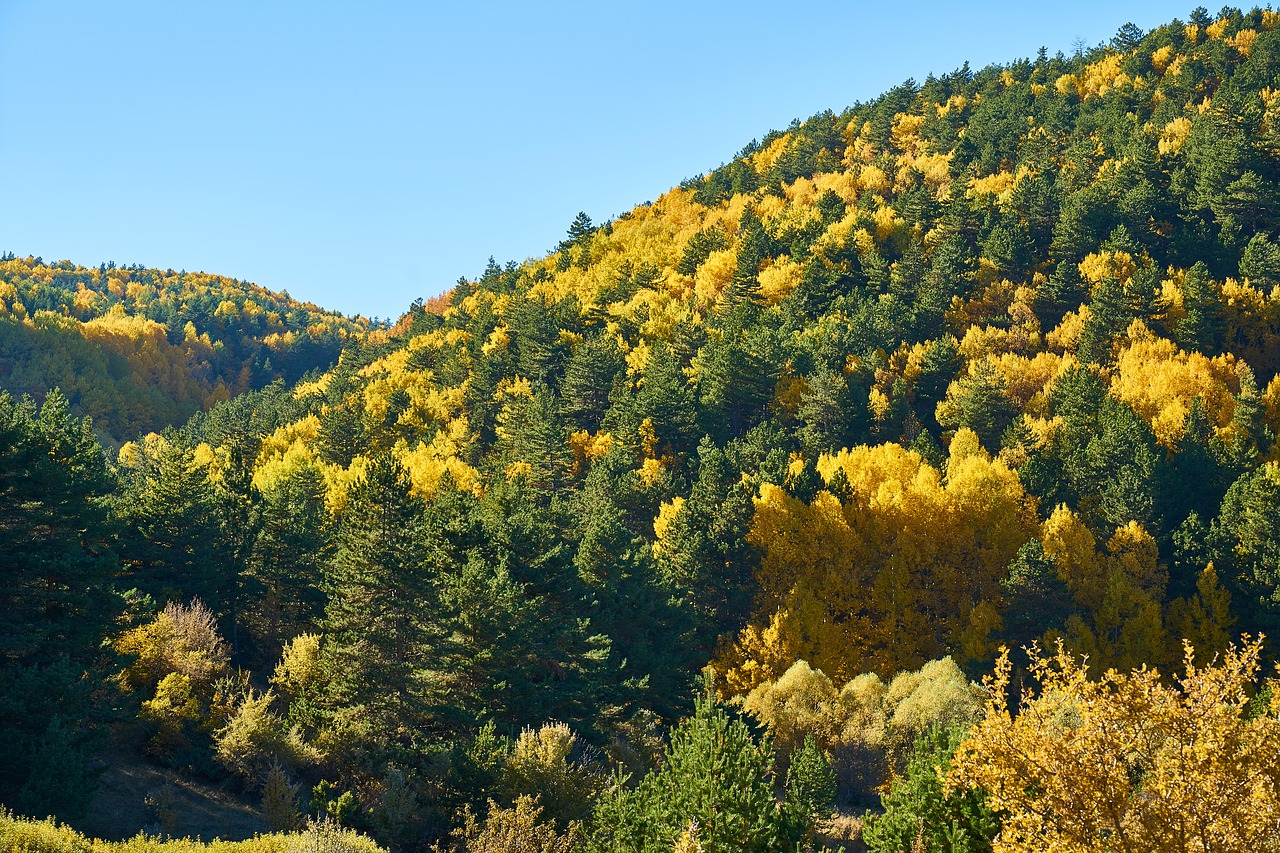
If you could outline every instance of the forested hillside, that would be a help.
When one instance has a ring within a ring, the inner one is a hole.
[[[100,435],[116,444],[161,427],[183,423],[196,412],[280,378],[291,384],[311,370],[329,368],[345,344],[368,333],[370,324],[362,318],[349,318],[250,284],[214,275],[103,264],[95,270],[64,261],[47,264],[37,257],[17,258],[9,254],[0,259],[0,387],[17,396],[28,393],[42,399],[48,388],[60,387],[78,415],[91,416]]]
[[[460,282],[439,314],[416,304],[388,335],[351,336],[335,368],[290,388],[277,384],[229,398],[181,427],[103,451],[62,399],[0,405],[0,490],[11,575],[3,600],[0,800],[27,815],[92,816],[98,756],[147,762],[236,791],[280,831],[320,817],[369,833],[391,849],[662,851],[790,850],[843,843],[885,850],[1265,850],[1280,834],[1280,695],[1272,684],[1280,584],[1280,12],[1226,9],[1144,32],[1127,24],[1106,47],[907,82],[877,99],[772,132],[717,169],[599,226],[581,214],[553,253]],[[271,316],[249,337],[244,302],[222,330],[275,353]]]

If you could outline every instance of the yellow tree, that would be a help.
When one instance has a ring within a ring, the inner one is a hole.
[[[771,484],[762,484],[749,539],[763,550],[759,579],[761,592],[756,614],[721,663],[729,691],[745,693],[763,681],[776,679],[798,658],[842,681],[871,670],[887,676],[953,652],[978,660],[990,654],[986,638],[998,624],[999,582],[1011,558],[1035,531],[1034,510],[1015,473],[983,451],[972,431],[961,429],[954,438],[944,473],[898,445],[863,446],[820,457],[817,467],[827,486],[806,504]]]
[[[1098,680],[1090,680],[1087,666],[1061,648],[1050,658],[1033,649],[1031,670],[1039,690],[1024,688],[1017,714],[1010,709],[1008,695],[1012,668],[1006,652],[998,659],[985,717],[957,750],[948,782],[985,790],[989,807],[1004,814],[1002,830],[993,845],[994,853],[1054,853],[1272,850],[1280,832],[1280,696],[1275,693],[1264,713],[1249,714],[1249,698],[1258,672],[1262,641],[1246,639],[1242,647],[1230,647],[1208,667],[1197,667],[1190,644],[1185,645],[1184,674],[1167,683],[1156,670],[1144,667],[1125,673],[1109,670]]]

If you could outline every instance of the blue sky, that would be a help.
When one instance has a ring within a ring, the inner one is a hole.
[[[1103,42],[1128,20],[1146,29],[1188,14],[1191,7],[1139,0],[1063,3],[751,3],[488,3],[172,2],[0,0],[0,164],[0,250],[96,265],[107,260],[235,276],[349,313],[396,317],[418,296],[431,296],[482,270],[490,254],[502,261],[541,255],[557,242],[579,209],[601,222],[725,160],[747,142],[794,119],[873,97],[904,79],[1034,55],[1039,46],[1070,53],[1074,41]]]

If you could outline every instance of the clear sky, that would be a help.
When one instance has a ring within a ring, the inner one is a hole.
[[[604,2],[581,3],[363,2],[0,0],[0,250],[96,265],[103,261],[219,273],[248,280],[348,313],[397,317],[414,298],[442,292],[463,275],[476,277],[491,254],[501,261],[545,254],[580,209],[602,222],[729,158],[746,143],[797,118],[867,100],[905,79],[1032,56],[1042,44],[1052,53],[1106,40],[1128,20],[1146,29],[1188,14],[1192,7],[1141,0],[958,3]]]

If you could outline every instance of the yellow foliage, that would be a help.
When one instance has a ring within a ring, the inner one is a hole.
[[[285,645],[281,659],[274,671],[271,682],[292,696],[300,695],[318,682],[322,676],[320,657],[320,636],[316,634],[304,634],[294,638]]]
[[[723,290],[731,281],[736,268],[737,260],[736,250],[725,249],[712,252],[697,270],[695,276],[695,293],[704,304],[711,304],[718,300]]]
[[[1173,49],[1172,45],[1166,45],[1159,48],[1151,54],[1151,59],[1152,65],[1156,71],[1163,73],[1168,66],[1173,53]]]
[[[1186,353],[1170,341],[1156,337],[1139,321],[1135,320],[1128,331],[1127,344],[1119,352],[1111,383],[1111,394],[1134,408],[1136,413],[1150,423],[1158,441],[1171,450],[1182,437],[1185,418],[1193,400],[1199,398],[1211,423],[1224,436],[1230,427],[1235,405],[1234,395],[1240,393],[1235,357],[1229,354],[1211,359],[1198,352]]]
[[[293,394],[296,399],[305,399],[312,396],[320,396],[326,393],[334,374],[330,372],[324,374],[316,380],[312,382],[300,382],[295,388]]]
[[[642,483],[647,486],[653,486],[661,480],[666,470],[662,462],[655,458],[649,457],[643,461],[637,473]]]
[[[823,749],[832,750],[850,746],[886,751],[892,764],[898,763],[914,740],[932,724],[970,723],[977,719],[983,706],[983,689],[971,683],[950,657],[925,663],[919,670],[898,672],[887,687],[875,672],[857,675],[839,689],[823,671],[813,669],[805,660],[797,660],[779,677],[761,682],[740,700],[743,708],[767,726],[774,741],[783,751],[798,748],[807,735],[813,735]]]
[[[504,349],[509,345],[510,341],[509,328],[504,324],[499,324],[492,331],[481,348],[483,353],[488,354]]]
[[[1262,400],[1264,408],[1264,419],[1267,426],[1272,430],[1273,434],[1280,435],[1280,374],[1270,380],[1262,396]]]
[[[53,819],[37,820],[13,816],[6,812],[0,812],[0,848],[15,853],[22,851],[45,853],[303,853],[307,851],[328,851],[332,853],[386,853],[372,839],[328,822],[316,823],[304,832],[265,834],[242,841],[215,840],[203,842],[190,837],[163,839],[143,834],[118,842],[87,838]]]
[[[890,207],[886,205],[875,210],[871,217],[875,224],[875,237],[878,242],[882,243],[886,241],[893,235],[905,227],[905,221],[896,215],[895,211]]]
[[[1005,566],[1034,530],[1032,506],[1013,471],[967,444],[968,430],[960,431],[945,476],[899,445],[864,446],[820,457],[817,470],[829,485],[839,471],[849,496],[848,504],[823,489],[807,505],[767,482],[761,486],[749,540],[763,549],[758,610],[722,668],[732,689],[745,692],[800,657],[841,679],[869,669],[889,673],[941,655],[970,627],[977,603],[993,596]]]
[[[1025,406],[1038,394],[1047,394],[1060,376],[1078,364],[1073,355],[1064,356],[1049,352],[1042,352],[1030,357],[1009,353],[986,359],[987,363],[1005,380],[1005,394]],[[970,373],[975,373],[975,367],[970,365]]]
[[[1093,535],[1076,514],[1063,505],[1059,505],[1043,525],[1041,536],[1044,553],[1054,564],[1056,573],[1076,599],[1096,606],[1098,597],[1101,593],[1104,568],[1096,550],[1096,541]]]
[[[608,453],[616,443],[612,434],[606,431],[599,432],[594,435],[585,430],[575,431],[570,437],[569,442],[570,447],[579,461],[591,461],[602,457]]]
[[[1129,79],[1121,70],[1123,55],[1116,53],[1111,53],[1099,61],[1086,66],[1079,76],[1077,86],[1081,98],[1102,97],[1113,89],[1123,86]]]
[[[1008,704],[1012,670],[1007,653],[998,660],[984,719],[955,753],[949,783],[984,789],[989,807],[1003,813],[1002,828],[992,847],[998,853],[1119,849],[1145,852],[1267,849],[1280,832],[1280,700],[1274,699],[1268,712],[1254,715],[1245,712],[1259,667],[1261,641],[1247,641],[1242,648],[1232,648],[1208,667],[1197,667],[1189,644],[1184,651],[1184,674],[1167,683],[1156,670],[1143,667],[1127,673],[1110,670],[1098,681],[1061,646],[1051,659],[1034,653],[1031,669],[1039,690],[1020,684],[1021,703],[1015,716]]]
[[[899,113],[894,116],[891,133],[891,141],[894,147],[902,151],[914,152],[920,143],[919,133],[924,123],[924,116]]]
[[[1077,346],[1085,325],[1091,313],[1087,305],[1081,305],[1077,312],[1066,312],[1058,327],[1048,333],[1045,337],[1046,343],[1054,350],[1061,353],[1075,350]]]
[[[685,505],[685,498],[676,495],[672,500],[661,504],[653,525],[655,536],[653,547],[655,554],[661,554],[665,546],[668,531],[671,524],[679,514]]]
[[[229,652],[217,629],[212,613],[198,599],[186,606],[171,603],[149,622],[123,632],[111,641],[116,653],[133,659],[125,670],[126,681],[135,689],[150,687],[174,672],[180,674],[190,683],[209,684],[228,670]]]
[[[1006,171],[1002,171],[989,175],[970,179],[968,194],[970,198],[981,198],[994,196],[999,200],[1005,200],[1016,185],[1016,179],[1013,173]]]
[[[859,175],[859,185],[862,190],[884,195],[889,191],[892,185],[884,170],[873,164],[862,165]]]
[[[784,256],[768,264],[759,274],[760,294],[768,305],[775,305],[791,293],[800,283],[803,268],[788,257]]]
[[[461,448],[469,438],[469,427],[464,417],[450,422],[448,429],[437,431],[430,444],[420,441],[411,449],[403,444],[397,444],[394,453],[409,474],[414,494],[427,498],[434,497],[447,474],[459,490],[478,494],[481,488],[480,473],[457,456]]]
[[[157,685],[155,697],[142,702],[140,716],[145,719],[158,723],[163,727],[170,726],[186,721],[196,721],[200,715],[200,703],[192,691],[190,677],[181,673],[174,672],[167,675]]]
[[[1190,120],[1181,116],[1172,120],[1162,129],[1158,144],[1158,151],[1161,156],[1179,153],[1189,138],[1193,126]]]
[[[1246,57],[1250,56],[1252,48],[1258,34],[1256,30],[1245,28],[1237,32],[1235,36],[1227,40],[1227,44],[1233,47]]]
[[[1060,505],[1042,527],[1042,544],[1046,555],[1053,561],[1056,573],[1083,609],[1083,615],[1074,615],[1067,620],[1066,631],[1074,650],[1087,655],[1095,668],[1138,666],[1145,662],[1160,664],[1170,653],[1160,602],[1164,600],[1167,577],[1159,562],[1155,540],[1135,521],[1118,528],[1102,552],[1096,549],[1096,540],[1077,515]]]
[[[1102,251],[1104,252],[1088,254],[1078,265],[1081,274],[1085,280],[1095,285],[1107,279],[1113,279],[1120,282],[1128,281],[1137,269],[1137,265],[1129,253],[1121,251]]]

